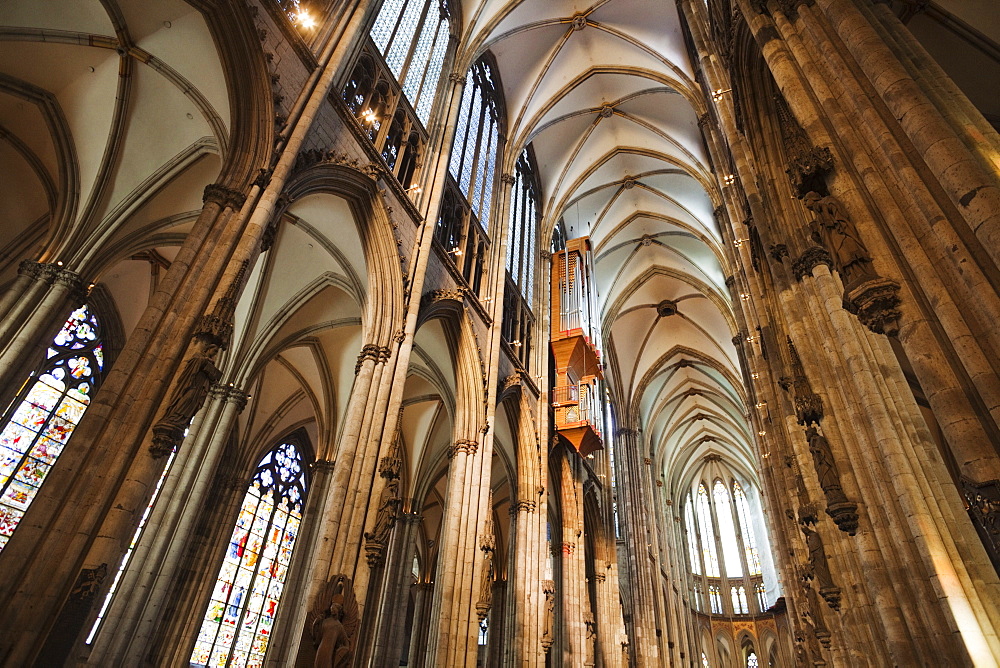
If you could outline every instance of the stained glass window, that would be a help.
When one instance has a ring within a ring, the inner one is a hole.
[[[703,651],[701,657],[702,663],[702,667],[705,668],[710,668],[710,664],[706,655]]]
[[[500,143],[499,88],[494,80],[491,66],[481,58],[468,72],[450,161],[450,171],[483,227],[487,227],[491,208],[496,159]]]
[[[733,480],[732,487],[734,500],[738,513],[746,558],[749,571],[751,575],[761,575],[761,564],[749,512],[747,500],[739,481]]]
[[[709,593],[711,612],[714,614],[722,614],[723,612],[722,602],[720,588],[718,585],[709,585],[708,589]]]
[[[0,433],[0,551],[5,546],[82,417],[100,383],[104,360],[98,320],[84,304],[73,312],[48,349],[46,359],[39,369],[26,382],[2,420],[3,429]]]
[[[385,0],[370,32],[371,37],[422,123],[427,125],[446,53],[450,33],[448,4],[439,0]]]
[[[722,549],[726,574],[730,577],[740,577],[743,573],[742,564],[730,499],[729,492],[726,486],[722,481],[717,479],[713,487],[713,495],[715,503],[716,515],[719,525],[719,533]]]
[[[262,666],[299,528],[306,488],[301,452],[294,444],[284,441],[263,457],[257,468],[245,497],[190,660],[192,666]]]
[[[534,161],[529,149],[525,149],[517,161],[514,174],[515,180],[511,190],[510,216],[508,224],[507,271],[527,302],[531,302],[535,265],[534,259],[537,249],[535,243],[538,220],[537,201],[539,197],[539,189],[535,173]]]
[[[731,586],[731,595],[734,614],[748,614],[749,610],[745,587],[741,585],[742,586]]]
[[[747,658],[747,668],[759,668],[758,658],[755,652],[751,651]]]
[[[694,520],[694,514],[692,498],[689,491],[685,505],[685,526],[689,551],[689,556],[691,572],[697,575],[701,574],[700,559],[698,545],[698,539],[696,527]]]
[[[698,490],[698,504],[697,508],[698,514],[700,534],[702,538],[702,550],[705,567],[706,575],[710,577],[720,577],[719,563],[714,540],[715,533],[711,516],[708,493],[705,484],[701,483]]]

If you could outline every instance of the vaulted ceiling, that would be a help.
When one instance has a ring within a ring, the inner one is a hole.
[[[697,119],[707,108],[687,55],[675,4],[654,0],[556,0],[544,2],[483,2],[463,5],[465,63],[488,49],[496,58],[507,104],[509,157],[530,143],[534,148],[541,180],[546,231],[562,217],[570,238],[590,235],[594,250],[608,376],[620,423],[638,428],[667,478],[696,464],[706,452],[724,453],[750,469],[750,443],[737,358],[732,339],[737,330],[725,279],[730,273],[713,211],[719,200]]]

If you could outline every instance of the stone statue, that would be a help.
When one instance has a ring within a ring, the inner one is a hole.
[[[820,485],[827,497],[827,501],[831,504],[848,502],[848,500],[842,489],[839,472],[827,439],[814,427],[808,427],[806,431],[809,447],[819,479]]]
[[[545,599],[545,607],[543,623],[543,631],[541,643],[545,652],[548,653],[554,641],[555,603],[555,582],[550,580],[546,580],[542,582]]]
[[[344,575],[338,575],[332,578],[320,596],[316,608],[309,614],[309,627],[316,651],[314,668],[348,668],[352,665],[354,656],[354,638],[360,622],[358,606],[354,594],[352,581]]]
[[[376,542],[384,546],[388,544],[389,536],[396,519],[398,507],[401,503],[399,496],[399,480],[394,478],[389,478],[380,496],[378,512],[375,524],[371,532],[365,533],[365,538],[370,541]]]
[[[596,665],[596,638],[597,634],[595,617],[591,611],[586,611],[584,618],[584,622],[586,630],[586,658],[584,664],[586,666],[592,666]]]
[[[812,527],[808,522],[803,522],[800,526],[805,536],[809,557],[808,564],[804,575],[806,579],[815,579],[819,587],[819,593],[834,610],[839,609],[841,590],[835,585],[833,581],[821,536]]]
[[[182,431],[186,430],[195,414],[203,405],[211,386],[221,378],[222,373],[213,363],[221,347],[214,342],[201,339],[195,339],[196,350],[186,363],[179,377],[166,409],[157,426],[164,425]]]
[[[825,247],[830,253],[835,266],[840,273],[845,286],[855,285],[878,277],[873,269],[870,253],[858,235],[856,228],[843,212],[839,201],[832,196],[822,197],[813,190],[803,197],[804,205],[818,216],[809,224],[813,240]]]
[[[196,336],[194,345],[195,349],[194,353],[188,360],[178,378],[168,404],[161,418],[153,427],[153,442],[149,450],[154,458],[164,457],[179,446],[194,416],[202,408],[211,386],[221,378],[222,373],[215,365],[214,361],[220,349],[219,342],[210,338]]]

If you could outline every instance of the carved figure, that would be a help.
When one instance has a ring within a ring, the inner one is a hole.
[[[596,643],[596,623],[594,615],[591,611],[586,611],[584,618],[584,622],[586,629],[586,655],[585,666],[591,666],[595,665]]]
[[[354,638],[359,625],[359,611],[354,594],[352,581],[344,575],[338,575],[333,577],[318,599],[319,603],[310,614],[310,631],[316,650],[314,668],[347,668],[352,665],[354,656]]]
[[[809,427],[806,431],[810,450],[819,479],[820,485],[827,497],[827,501],[831,504],[848,502],[841,486],[839,472],[827,439],[814,427]]]
[[[819,584],[821,588],[834,586],[829,569],[824,547],[821,536],[807,523],[802,523],[801,528],[805,536],[809,555],[809,572],[816,580]]]
[[[872,260],[868,250],[858,235],[856,227],[845,215],[838,200],[832,196],[822,197],[812,190],[803,197],[804,205],[818,217],[809,224],[814,240],[822,245],[830,252],[836,268],[841,274],[845,286],[852,285],[878,277],[871,266]]]
[[[543,624],[543,631],[541,643],[545,652],[548,653],[554,641],[555,594],[555,583],[549,579],[543,582],[543,590],[545,597],[545,608]]]
[[[196,338],[196,351],[185,365],[179,377],[173,393],[163,415],[157,425],[159,427],[168,427],[181,433],[188,427],[195,414],[203,405],[211,386],[221,378],[222,372],[215,366],[214,361],[220,349],[219,345],[212,341]]]
[[[389,478],[380,496],[378,512],[373,530],[364,535],[367,540],[387,545],[390,532],[395,522],[398,506],[402,503],[398,493],[399,481],[394,478]]]

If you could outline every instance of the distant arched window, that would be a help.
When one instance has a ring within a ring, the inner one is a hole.
[[[711,474],[713,482],[710,486],[702,479],[695,478],[684,498],[684,506],[682,510],[684,538],[687,542],[687,553],[692,581],[692,605],[698,607],[697,591],[708,591],[711,613],[745,615],[765,612],[777,595],[775,589],[767,590],[765,586],[760,553],[753,524],[750,505],[743,485],[728,472],[726,464],[713,462],[706,464],[705,475]],[[716,601],[715,591],[721,594]]]
[[[78,424],[100,384],[104,365],[104,352],[98,319],[83,305],[74,311],[48,348],[45,360],[24,384],[0,422],[4,426],[0,435],[0,551],[5,546]]]
[[[539,188],[534,161],[529,147],[523,151],[516,164],[514,176],[515,180],[511,192],[510,212],[507,245],[507,270],[513,282],[519,289],[524,299],[530,303],[532,297],[534,284],[535,262],[537,255],[536,235],[540,216],[539,199]]]
[[[263,664],[300,524],[306,488],[302,454],[294,443],[285,440],[265,455],[258,465],[245,496],[190,660],[192,666],[259,666]]]
[[[496,158],[499,150],[500,128],[501,91],[493,67],[484,59],[480,59],[467,73],[450,161],[450,172],[483,228],[488,230],[493,191]]]
[[[758,658],[755,652],[751,651],[747,658],[747,665],[746,663],[747,668],[759,668],[759,663]]]
[[[719,577],[720,575],[718,559],[714,537],[715,533],[711,515],[708,492],[705,483],[700,483],[698,490],[698,496],[697,507],[700,533],[702,537],[702,550],[705,567],[705,574],[710,577]]]

